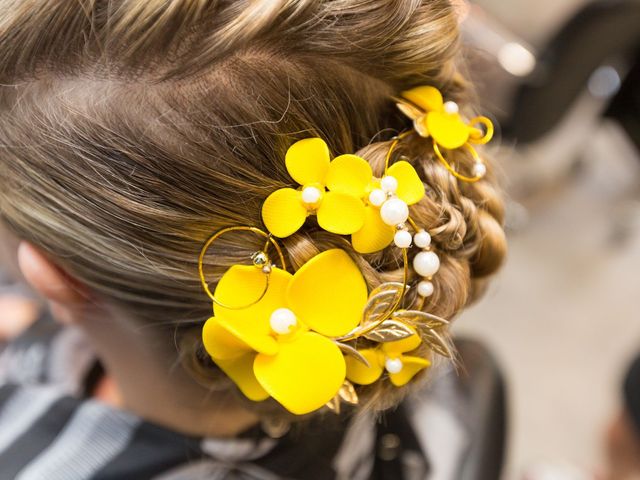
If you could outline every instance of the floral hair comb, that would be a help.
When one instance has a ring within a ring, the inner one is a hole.
[[[310,138],[298,141],[289,148],[284,159],[288,172],[299,187],[279,189],[267,197],[262,208],[262,217],[267,231],[251,226],[228,227],[213,234],[203,246],[199,258],[199,273],[204,290],[213,302],[213,315],[203,326],[203,343],[208,354],[250,400],[261,401],[271,397],[292,413],[300,415],[312,412],[325,406],[338,411],[341,402],[358,403],[357,387],[384,381],[398,387],[405,385],[431,364],[424,351],[452,359],[454,355],[448,333],[448,321],[422,311],[426,298],[434,293],[432,278],[440,268],[439,256],[433,251],[430,234],[410,217],[409,207],[424,199],[425,187],[414,167],[404,160],[391,163],[394,150],[400,141],[412,132],[405,132],[394,139],[386,156],[384,175],[376,179],[367,160],[349,153],[332,159],[327,145],[321,138]],[[294,272],[288,271],[282,249],[276,239],[290,236],[300,229],[309,215],[315,215],[320,228],[338,235],[350,235],[354,252],[365,254],[380,251],[392,243],[403,251],[403,281],[384,283],[371,289],[351,255],[342,249],[336,248],[319,253]],[[442,97],[433,87],[420,87],[402,95],[426,111],[406,103],[399,108],[414,115],[414,128],[420,136],[433,138],[435,153],[458,178],[466,179],[455,172],[438,152],[438,144],[451,148],[465,146],[475,152],[468,142],[482,143],[490,135],[489,120],[473,120],[486,126],[487,134],[463,123],[458,114],[451,119],[438,110]],[[204,259],[208,250],[220,236],[233,231],[248,231],[265,239],[264,247],[253,254],[249,265],[234,265],[226,271],[212,293],[204,272]],[[409,288],[409,250],[413,245],[420,249],[411,263],[415,272],[423,278],[415,285],[419,300],[415,309],[405,295]],[[278,266],[271,261],[270,251],[278,256]],[[446,116],[428,117],[433,112]]]

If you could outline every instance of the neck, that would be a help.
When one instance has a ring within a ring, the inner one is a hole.
[[[233,395],[227,392],[213,392],[195,382],[176,360],[176,351],[167,346],[170,342],[151,327],[135,326],[133,322],[124,320],[116,315],[94,315],[84,317],[80,324],[88,336],[105,368],[111,386],[104,386],[96,392],[98,398],[134,413],[144,419],[188,435],[201,436],[232,437],[258,422],[258,417],[241,405]]]

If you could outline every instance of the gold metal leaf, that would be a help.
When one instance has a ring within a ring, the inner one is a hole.
[[[413,329],[405,324],[397,320],[386,320],[376,328],[370,332],[364,335],[367,339],[378,342],[389,342],[403,339],[409,337],[415,333]]]
[[[394,313],[392,318],[420,327],[425,327],[431,329],[435,329],[445,327],[449,325],[449,321],[445,319],[432,314],[416,310],[401,310]]]
[[[403,288],[403,284],[398,282],[388,282],[380,285],[371,292],[363,313],[363,326],[374,323],[390,315],[395,304],[399,302],[401,298]]]
[[[396,105],[399,110],[405,115],[412,120],[416,119],[423,115],[422,111],[414,106],[404,102],[397,102]]]
[[[357,349],[345,343],[335,341],[336,344],[344,354],[348,355],[353,357],[362,363],[367,367],[371,367],[369,363],[365,357],[357,351]]]
[[[340,397],[336,394],[330,401],[325,404],[325,406],[335,413],[338,414],[340,413]]]
[[[448,338],[444,338],[437,332],[434,330],[425,328],[418,330],[423,341],[434,351],[440,355],[452,359],[455,357],[451,344]]]
[[[359,400],[358,396],[352,383],[347,380],[345,380],[342,386],[339,391],[338,395],[341,399],[347,403],[354,405],[358,404]]]

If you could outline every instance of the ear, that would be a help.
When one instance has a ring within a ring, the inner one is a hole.
[[[69,308],[87,303],[88,295],[83,286],[74,281],[42,252],[29,243],[22,241],[18,248],[18,265],[23,275],[32,288],[48,300],[62,307]]]

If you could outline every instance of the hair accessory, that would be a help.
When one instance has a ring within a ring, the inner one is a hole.
[[[293,144],[285,154],[285,165],[297,188],[284,187],[268,195],[262,207],[262,218],[269,233],[250,226],[229,227],[214,234],[206,241],[199,257],[199,271],[204,290],[213,302],[213,315],[203,326],[203,343],[211,358],[250,400],[261,401],[272,398],[293,414],[306,414],[325,406],[338,412],[342,402],[357,404],[361,387],[380,381],[402,387],[431,364],[429,359],[412,353],[424,344],[428,351],[453,360],[454,355],[448,335],[448,321],[422,311],[426,298],[434,293],[432,278],[440,268],[440,260],[432,248],[430,234],[410,217],[410,207],[425,198],[425,187],[414,167],[403,159],[392,163],[393,154],[400,141],[413,132],[409,130],[394,138],[386,155],[383,176],[377,178],[367,160],[352,154],[343,154],[332,159],[327,144],[320,138],[303,139]],[[354,260],[346,251],[336,248],[319,253],[294,272],[287,271],[282,251],[274,237],[285,238],[297,232],[312,214],[316,216],[318,227],[338,235],[350,235],[354,251],[362,254],[375,253],[393,244],[402,250],[403,281],[384,283],[371,290]],[[412,115],[419,135],[433,137],[435,153],[457,178],[476,181],[455,172],[441,155],[438,144],[448,149],[466,147],[484,167],[470,143],[485,143],[492,135],[491,121],[481,116],[470,124],[484,124],[487,133],[465,124],[450,104],[443,104],[441,94],[432,87],[420,87],[402,95],[414,104],[402,101],[400,108]],[[205,278],[203,265],[206,252],[216,239],[229,231],[249,231],[266,238],[264,249],[251,255],[251,265],[234,265],[225,272],[212,294]],[[412,309],[405,293],[411,288],[417,289],[418,308]],[[280,258],[280,268],[272,264],[266,252],[272,245]],[[409,286],[409,266],[423,279]],[[414,246],[420,249],[410,263],[408,251]]]
[[[204,324],[202,337],[205,348],[212,359],[234,382],[246,397],[254,401],[262,401],[271,397],[292,413],[302,415],[326,406],[338,411],[341,402],[358,403],[358,395],[354,384],[368,385],[380,379],[386,369],[386,378],[394,385],[401,386],[409,382],[417,373],[430,365],[430,360],[405,354],[417,348],[424,342],[432,351],[450,358],[454,357],[446,331],[448,321],[426,313],[402,308],[405,292],[407,267],[405,263],[405,283],[385,283],[368,294],[365,279],[354,261],[343,249],[331,249],[314,256],[293,274],[275,265],[266,270],[255,265],[234,265],[225,272],[212,295],[214,315]],[[203,253],[221,233],[232,229],[266,233],[254,227],[231,227],[215,234],[204,244]],[[204,252],[199,258],[199,270],[203,271]],[[271,279],[265,292],[265,274]]]
[[[486,166],[472,144],[485,144],[491,140],[494,130],[491,120],[483,116],[476,117],[465,123],[460,114],[458,105],[452,101],[445,102],[439,90],[431,86],[421,86],[401,93],[401,98],[397,98],[397,107],[414,122],[414,130],[421,136],[425,138],[432,137],[434,153],[451,174],[461,180],[468,182],[475,182],[481,179],[486,173]],[[475,161],[472,176],[460,173],[448,162],[443,154],[442,150],[454,150],[459,148],[464,148],[469,151]]]

